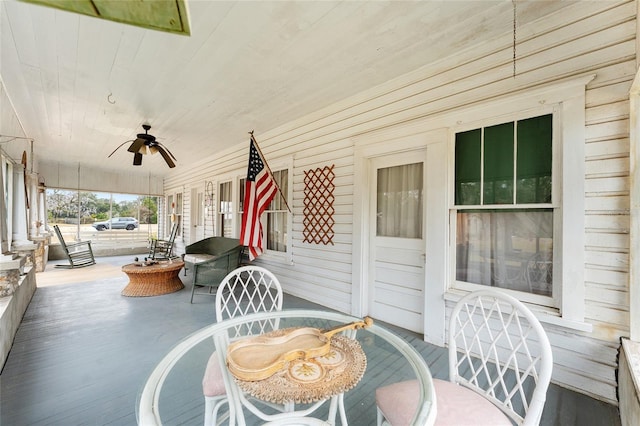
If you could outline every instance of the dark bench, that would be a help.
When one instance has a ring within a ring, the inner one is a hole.
[[[243,247],[240,243],[239,239],[235,239],[223,237],[209,237],[186,246],[183,258],[185,265],[185,275],[188,269],[193,269],[193,284],[191,298],[192,303],[196,287],[208,287],[207,293],[197,293],[212,295],[212,289],[217,287],[225,276],[239,266]]]

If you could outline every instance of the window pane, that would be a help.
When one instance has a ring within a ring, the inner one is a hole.
[[[514,150],[514,146],[513,142],[514,134],[514,123],[511,122],[485,128],[484,132],[484,195],[483,204],[513,204]]]
[[[282,193],[278,191],[268,207],[266,212],[267,218],[266,245],[268,250],[286,252],[287,238],[287,217],[288,211],[287,206],[283,198],[288,192],[288,169],[273,172],[273,178],[278,185]]]
[[[244,204],[246,179],[241,177],[239,187],[239,211],[241,214],[244,210]]]
[[[405,165],[378,169],[377,186],[377,236],[408,238],[422,238],[423,208],[423,162]]]
[[[490,210],[458,212],[457,217],[456,280],[483,285],[509,289],[548,296],[552,296],[553,236],[553,209],[533,209],[531,210]]]
[[[182,214],[182,193],[177,193],[176,196],[176,207],[175,213],[178,214]]]
[[[518,121],[517,138],[517,186],[516,199],[517,203],[551,203],[552,141],[552,114]]]
[[[286,224],[287,212],[277,212],[275,213],[267,213],[267,249],[282,252],[286,252],[287,238],[287,229]]]
[[[480,205],[481,155],[481,128],[456,134],[455,149],[455,201],[456,205]]]
[[[219,210],[221,227],[220,234],[221,236],[230,238],[232,235],[232,186],[231,182],[224,182],[219,185]]]
[[[283,198],[288,192],[288,170],[284,169],[273,173],[273,177],[275,181],[278,185],[280,189],[280,191],[278,191],[268,207],[267,210],[287,210],[287,208]],[[279,194],[281,190],[283,195]]]

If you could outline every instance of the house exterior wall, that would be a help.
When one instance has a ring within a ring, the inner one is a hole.
[[[517,30],[516,73],[513,77],[513,47],[506,39],[488,42],[445,59],[265,133],[256,130],[256,137],[269,164],[289,161],[293,168],[292,196],[293,224],[290,256],[283,260],[264,256],[258,260],[279,277],[286,292],[344,312],[360,314],[357,304],[362,291],[354,284],[364,248],[354,201],[368,186],[367,180],[357,173],[356,152],[358,146],[366,145],[368,136],[382,131],[400,136],[437,130],[446,122],[472,119],[459,115],[471,106],[477,107],[571,77],[595,75],[586,85],[584,143],[584,189],[584,235],[576,236],[584,240],[584,327],[568,327],[561,323],[544,323],[555,352],[553,382],[617,405],[615,374],[620,337],[629,335],[629,90],[636,72],[636,1],[626,2],[585,2]],[[335,164],[335,245],[303,244],[304,172],[311,169]],[[249,139],[247,134],[247,144],[195,165],[190,173],[171,176],[165,180],[165,194],[181,192],[184,198],[183,229],[190,229],[191,188],[203,188],[207,181],[217,182],[221,176],[241,176],[245,174]],[[439,159],[447,173],[451,166],[447,157]],[[189,232],[184,232],[182,244],[189,244]],[[447,313],[455,303],[453,299],[446,302]],[[378,140],[379,144],[395,143]]]

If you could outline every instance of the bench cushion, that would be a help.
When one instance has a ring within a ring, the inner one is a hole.
[[[184,255],[184,262],[194,264],[196,264],[213,259],[214,259],[218,256],[202,253],[188,253]]]

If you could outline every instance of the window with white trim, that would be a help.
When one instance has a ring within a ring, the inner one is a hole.
[[[558,234],[554,224],[558,222],[559,205],[554,204],[554,179],[554,130],[555,120],[553,110],[545,114],[519,117],[512,120],[456,131],[454,141],[454,205],[451,211],[452,232],[455,237],[455,287],[472,290],[481,286],[497,287],[522,293],[519,297],[524,300],[552,306],[556,286],[554,282],[554,237]]]

